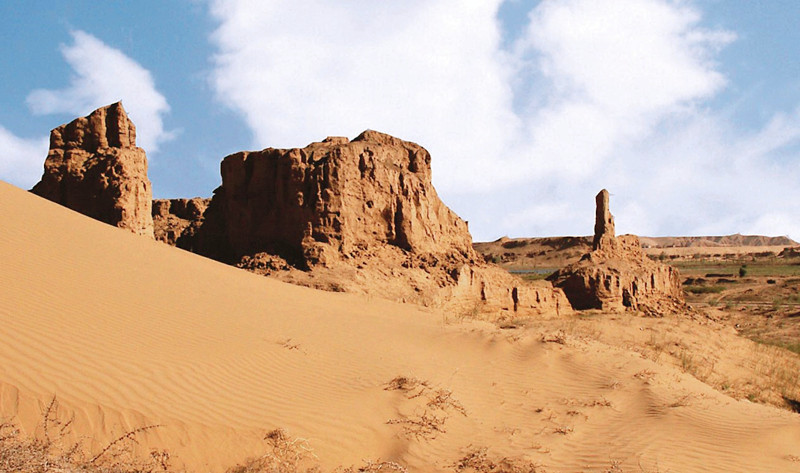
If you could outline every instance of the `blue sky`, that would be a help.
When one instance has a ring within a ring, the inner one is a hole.
[[[800,85],[800,2],[785,0],[405,0],[401,2],[295,0],[47,1],[8,0],[0,3],[2,50],[0,64],[0,179],[29,189],[40,177],[50,129],[121,98],[139,130],[139,143],[147,152],[156,197],[208,196],[219,183],[219,163],[226,154],[245,149],[302,146],[330,135],[355,136],[368,127],[422,144],[432,152],[435,184],[443,200],[468,222],[476,240],[510,237],[591,233],[594,193],[608,187],[619,231],[650,235],[753,233],[800,237]]]

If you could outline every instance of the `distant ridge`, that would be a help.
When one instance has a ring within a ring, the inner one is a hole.
[[[772,237],[757,235],[744,235],[738,234],[723,236],[704,236],[682,237],[640,237],[641,244],[646,247],[662,248],[671,247],[714,247],[718,246],[722,247],[731,246],[795,246],[799,244],[786,236]]]
[[[486,259],[494,261],[509,269],[533,267],[558,268],[576,261],[592,247],[592,236],[556,236],[554,237],[520,238],[503,237],[492,242],[478,242],[473,245],[476,251]],[[644,237],[639,237],[640,243],[647,254],[654,255],[670,248],[684,248],[691,253],[696,249],[698,253],[720,252],[720,250],[707,250],[711,248],[730,248],[729,252],[751,252],[745,248],[753,248],[753,252],[762,247],[764,251],[780,252],[782,247],[800,246],[800,244],[785,236],[776,237],[734,234],[725,236]]]

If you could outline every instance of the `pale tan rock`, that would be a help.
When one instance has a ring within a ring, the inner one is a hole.
[[[305,266],[326,265],[378,244],[387,244],[419,254],[458,254],[467,259],[476,259],[466,224],[440,201],[431,183],[430,155],[423,147],[378,132],[366,131],[352,141],[342,138],[330,138],[302,149],[267,149],[256,152],[241,152],[224,158],[221,167],[223,185],[215,197],[222,200],[228,242],[235,257],[269,250]]]
[[[120,102],[95,110],[89,115],[75,120],[51,131],[49,152],[44,165],[44,173],[40,182],[35,185],[31,192],[101,221],[152,238],[154,234],[151,212],[152,200],[151,184],[147,176],[147,159],[143,149],[136,147],[136,130]]]
[[[632,235],[614,236],[613,218],[609,211],[607,190],[598,193],[594,241],[594,250],[584,255],[580,260],[561,269],[548,278],[557,287],[563,290],[575,310],[598,309],[615,311],[638,310],[653,315],[660,315],[685,309],[685,304],[679,274],[675,268],[650,260],[642,250],[638,237]]]
[[[607,190],[603,189],[596,195],[596,214],[595,229],[593,241],[593,250],[599,249],[611,241],[615,238],[615,229],[614,220],[609,208],[609,194]]]

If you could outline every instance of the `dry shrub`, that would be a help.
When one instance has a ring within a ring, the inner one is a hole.
[[[561,400],[561,403],[567,406],[597,407],[612,407],[612,403],[604,397],[598,399],[584,400],[580,400],[572,398],[566,398]]]
[[[397,390],[404,392],[409,399],[419,397],[430,388],[429,382],[424,380],[420,380],[414,377],[398,376],[387,383],[384,389],[388,391]]]
[[[237,466],[228,470],[229,473],[296,473],[302,471],[302,464],[311,459],[316,458],[306,439],[293,438],[288,435],[284,429],[279,428],[269,431],[264,438],[270,447],[270,451],[260,457],[248,460],[245,464]],[[304,470],[308,473],[319,471],[318,467],[309,467]]]
[[[541,341],[543,343],[555,343],[559,344],[564,345],[566,344],[567,336],[563,330],[559,330],[558,332],[551,334],[542,334]]]
[[[58,418],[58,405],[54,397],[43,412],[41,436],[23,436],[18,428],[13,422],[7,421],[0,423],[0,471],[18,473],[71,472],[96,473],[150,473],[170,471],[169,452],[156,450],[152,451],[149,459],[143,460],[136,458],[131,448],[131,443],[136,443],[136,435],[159,426],[146,426],[128,432],[108,444],[96,454],[92,456],[88,455],[80,441],[72,442],[68,441],[72,420],[63,421]]]
[[[691,405],[692,401],[698,397],[691,393],[687,394],[668,404],[667,403],[667,407],[672,408],[685,407]]]
[[[655,378],[655,374],[652,370],[644,369],[634,374],[633,377],[638,379],[642,381],[646,384],[650,384]]]
[[[466,410],[459,401],[452,397],[452,393],[450,390],[442,389],[438,389],[430,395],[426,404],[428,408],[444,411],[452,410],[459,413],[464,416],[468,416]]]
[[[622,469],[621,462],[617,460],[612,460],[610,466],[602,473],[624,473],[624,470]]]
[[[489,473],[536,473],[539,466],[530,461],[518,458],[516,459],[505,457],[498,459],[490,458],[486,448],[475,448],[470,450],[467,454],[452,465],[451,466],[456,472]]]
[[[284,429],[279,428],[270,431],[265,435],[265,439],[270,447],[270,451],[260,457],[248,461],[244,464],[227,470],[230,473],[318,473],[322,471],[318,466],[309,464],[317,460],[307,440],[299,438],[291,438]],[[361,467],[336,468],[333,473],[389,473],[394,472],[407,473],[406,468],[399,464],[391,461],[372,460],[366,459]]]
[[[350,467],[342,470],[342,469],[337,470],[337,473],[389,473],[394,472],[407,473],[407,469],[403,466],[397,463],[389,461],[380,461],[364,460],[364,465],[360,467]]]
[[[553,433],[563,435],[567,435],[573,432],[574,431],[573,427],[564,425],[565,426],[558,426],[553,429]]]
[[[298,343],[294,343],[292,339],[290,338],[286,338],[288,339],[278,341],[277,344],[291,351],[292,350],[299,350],[300,348],[300,344]]]
[[[446,433],[444,426],[448,416],[434,414],[426,410],[421,413],[413,416],[400,419],[389,419],[386,424],[398,424],[403,426],[403,433],[405,437],[419,439],[432,440],[442,433]]]
[[[462,404],[452,396],[452,392],[445,389],[439,389],[433,390],[428,382],[408,377],[399,376],[388,382],[384,390],[399,390],[405,392],[408,399],[414,399],[424,396],[426,400],[425,406],[416,411],[413,415],[398,419],[389,419],[386,424],[403,425],[403,435],[408,438],[431,440],[446,432],[444,427],[451,411],[467,416],[466,410]]]

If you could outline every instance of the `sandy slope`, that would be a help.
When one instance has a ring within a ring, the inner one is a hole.
[[[635,353],[587,341],[567,344],[543,343],[535,330],[504,331],[478,322],[454,323],[454,316],[363,297],[314,291],[259,277],[99,223],[0,182],[0,417],[16,416],[28,433],[37,430],[43,405],[56,394],[62,416],[75,415],[75,431],[94,437],[94,449],[129,429],[150,424],[163,424],[142,437],[141,451],[153,446],[166,448],[192,471],[219,471],[264,450],[264,432],[281,426],[294,436],[306,438],[323,467],[357,464],[364,458],[394,459],[415,471],[444,471],[471,446],[486,447],[496,455],[525,455],[551,472],[604,471],[617,459],[627,471],[715,472],[800,471],[800,418],[795,414],[726,397],[671,367],[657,365]],[[385,384],[398,375],[426,379],[432,388],[448,388],[466,410],[466,417],[452,409],[443,411],[446,432],[431,440],[402,437],[402,425],[385,423],[390,419],[413,419],[425,409],[426,395],[411,399],[400,391],[385,391]]]

